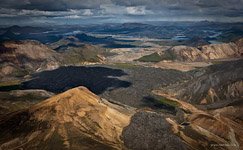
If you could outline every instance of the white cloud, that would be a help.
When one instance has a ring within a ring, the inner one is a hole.
[[[84,16],[92,16],[93,14],[93,12],[89,9],[85,9],[83,13]]]
[[[78,19],[82,17],[78,15],[70,15],[68,16],[63,17],[65,18],[74,19]]]
[[[133,15],[144,15],[150,13],[150,11],[146,10],[145,6],[138,6],[134,7],[127,7],[126,10],[128,14]]]
[[[82,9],[80,10],[72,9],[65,11],[50,11],[32,10],[28,10],[24,9],[20,10],[14,9],[0,8],[0,17],[46,17],[63,18],[81,18],[83,16],[92,16],[94,15],[91,9]]]
[[[45,11],[35,10],[27,10],[23,9],[25,10],[21,10],[16,14],[23,16],[27,15],[34,16],[49,16],[56,15],[56,12]]]
[[[152,14],[154,13],[150,10],[147,10],[145,6],[137,6],[129,7],[117,5],[111,4],[107,5],[106,3],[106,5],[102,5],[100,6],[101,10],[100,14],[107,15],[143,15]]]
[[[100,13],[104,15],[116,15],[125,14],[126,12],[126,8],[125,6],[121,6],[112,4],[104,4],[106,5],[102,5],[100,6],[101,10]]]

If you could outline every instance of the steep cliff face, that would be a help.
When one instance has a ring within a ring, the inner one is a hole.
[[[13,149],[17,148],[30,149],[34,148],[43,149],[111,149],[120,149],[124,147],[123,143],[120,137],[123,128],[129,124],[130,118],[134,111],[125,107],[113,104],[101,99],[92,93],[87,89],[83,87],[78,87],[48,99],[26,110],[20,111],[1,118],[0,123],[0,149]]]

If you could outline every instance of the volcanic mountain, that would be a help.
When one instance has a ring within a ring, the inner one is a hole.
[[[177,61],[182,62],[203,62],[213,60],[228,59],[237,58],[241,58],[243,54],[242,43],[243,43],[243,39],[240,39],[234,42],[217,44],[210,44],[197,47],[193,47],[181,45],[172,47],[166,50],[160,52],[156,52],[152,54],[148,55],[146,55],[138,59],[138,61],[142,61],[149,62],[149,61],[153,62],[157,62],[165,60]]]
[[[83,87],[78,87],[53,97],[42,102],[27,109],[7,115],[0,120],[0,149],[4,150],[5,149],[50,149],[121,149],[124,147],[121,138],[122,129],[128,125],[131,117],[135,110],[123,106],[112,104],[105,100],[100,98],[92,93],[87,89]]]
[[[39,42],[35,41],[28,40],[26,41],[13,41],[3,42],[1,45],[0,52],[1,54],[0,61],[6,63],[11,63],[15,65],[23,68],[32,69],[38,69],[43,68],[48,69],[55,68],[58,64],[57,53]]]

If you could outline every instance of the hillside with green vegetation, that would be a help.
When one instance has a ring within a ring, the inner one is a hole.
[[[138,59],[137,60],[137,61],[144,62],[159,62],[165,60],[175,60],[176,58],[176,56],[173,52],[169,51],[165,51],[164,53],[160,54],[156,52],[149,55],[144,56]]]
[[[156,52],[157,53],[153,53],[149,55],[144,56],[138,59],[137,60],[137,61],[144,62],[160,62],[162,59],[160,55]]]
[[[97,46],[87,45],[86,45],[82,47],[68,47],[66,51],[64,52],[63,53],[63,63],[66,64],[78,64],[86,62],[97,63],[95,62],[100,62],[104,61],[106,55],[109,55],[109,52],[106,51],[106,49],[101,48]]]

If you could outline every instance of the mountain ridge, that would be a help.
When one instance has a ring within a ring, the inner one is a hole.
[[[120,138],[121,133],[123,128],[129,124],[131,115],[134,113],[134,110],[111,104],[102,100],[97,96],[92,93],[85,87],[78,87],[50,98],[33,106],[28,109],[13,113],[2,118],[0,122],[1,130],[1,141],[1,149],[6,149],[19,148],[30,149],[35,147],[42,148],[48,147],[49,148],[54,148],[54,147],[62,149],[69,148],[67,149],[93,148],[100,149],[104,148],[109,149],[119,149],[123,147],[123,143]],[[59,143],[57,145],[50,145],[52,140]],[[85,140],[81,142],[78,140]]]

